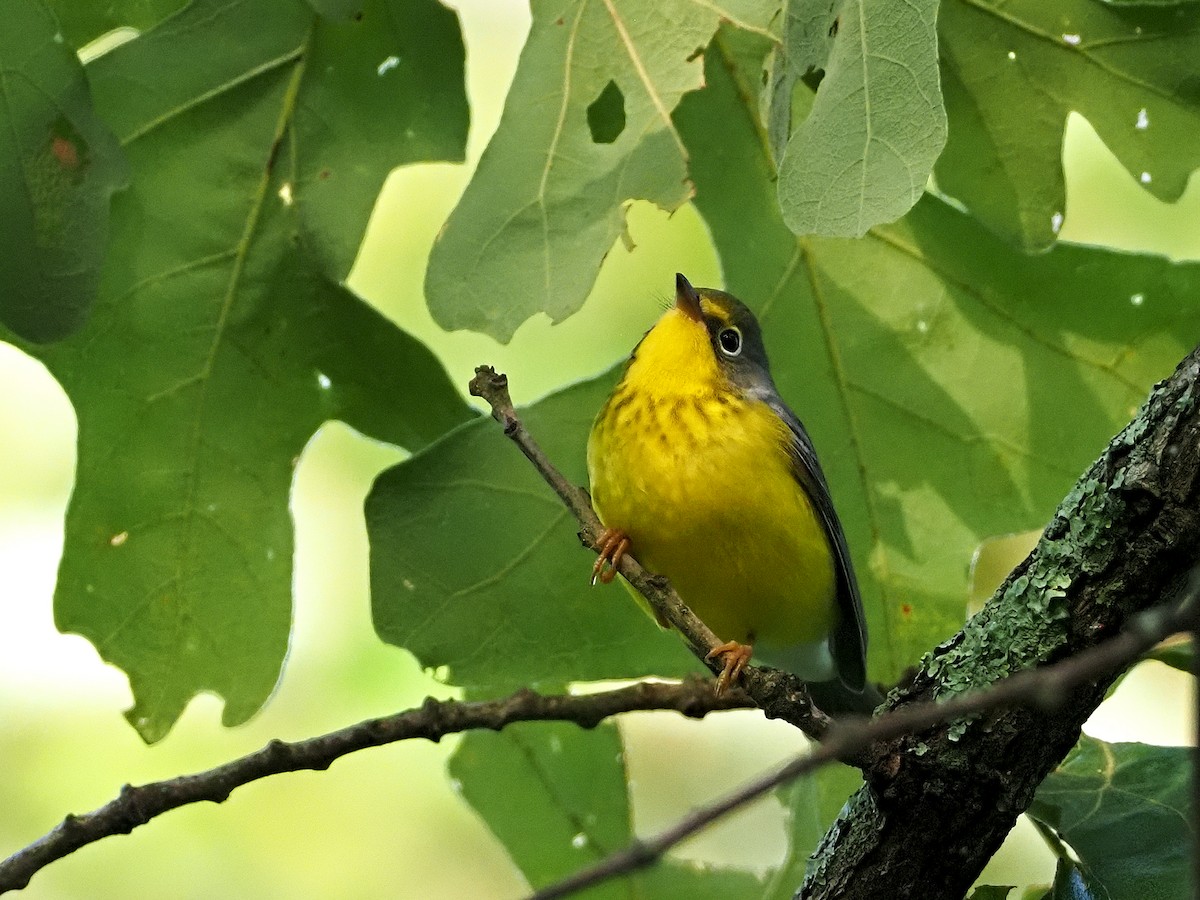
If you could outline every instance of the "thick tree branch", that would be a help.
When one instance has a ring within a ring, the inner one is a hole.
[[[1110,444],[1063,501],[1032,554],[1012,572],[987,605],[958,634],[926,656],[912,684],[888,698],[893,708],[950,698],[996,682],[1014,672],[1078,655],[1124,629],[1133,616],[1178,595],[1200,556],[1200,346],[1155,390],[1136,417]],[[1015,708],[917,731],[873,748],[877,760],[867,784],[855,795],[817,849],[798,897],[816,900],[878,900],[913,897],[925,900],[960,900],[1032,799],[1038,786],[1077,742],[1082,725],[1103,699],[1113,674],[1082,681],[1053,714],[1037,708]]]
[[[674,825],[652,838],[639,840],[563,880],[536,891],[530,900],[554,900],[649,866],[659,861],[668,850],[725,816],[782,785],[846,756],[857,755],[872,747],[886,747],[890,741],[948,722],[1013,706],[1023,706],[1053,712],[1066,703],[1075,687],[1095,679],[1116,676],[1160,641],[1177,632],[1200,625],[1196,602],[1200,580],[1198,576],[1188,599],[1171,610],[1155,610],[1141,615],[1121,634],[1075,656],[1046,667],[1020,671],[990,687],[972,691],[943,702],[925,701],[888,711],[875,718],[833,723],[824,741],[772,772],[766,773],[711,804],[696,809]]]
[[[568,481],[549,460],[526,429],[514,409],[507,385],[507,377],[488,366],[479,366],[469,386],[470,394],[483,398],[489,405],[493,416],[576,517],[581,526],[579,537],[586,546],[599,553],[599,538],[603,531],[586,492]],[[821,739],[830,725],[829,717],[813,705],[803,682],[792,674],[765,667],[750,666],[742,673],[741,684],[767,716],[787,721],[814,739]],[[683,602],[665,579],[651,574],[627,553],[620,562],[618,571],[648,602],[659,615],[682,635],[693,653],[716,674],[722,669],[722,663],[707,659],[707,654],[722,642]]]
[[[202,801],[222,803],[235,788],[272,775],[302,770],[324,770],[339,758],[353,752],[417,737],[437,742],[443,735],[474,729],[498,730],[517,722],[564,720],[589,729],[617,713],[651,710],[671,710],[696,719],[716,710],[753,707],[751,699],[740,689],[716,697],[711,680],[691,679],[678,684],[643,682],[625,688],[584,695],[541,695],[526,689],[505,698],[480,702],[439,701],[429,697],[420,708],[366,721],[316,737],[295,742],[274,740],[258,751],[206,771],[139,786],[125,786],[118,797],[91,813],[68,816],[47,835],[0,863],[0,893],[23,888],[40,869],[82,847],[106,837],[127,833],[172,809]]]

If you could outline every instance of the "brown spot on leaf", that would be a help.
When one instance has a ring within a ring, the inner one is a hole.
[[[50,146],[51,152],[63,169],[74,170],[80,166],[80,158],[78,150],[73,142],[66,138],[55,134],[51,139]]]

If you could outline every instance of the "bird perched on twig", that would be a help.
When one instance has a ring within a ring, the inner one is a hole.
[[[746,306],[726,292],[694,287],[679,273],[674,303],[635,348],[622,378],[594,421],[588,444],[588,469],[594,506],[606,530],[592,577],[610,582],[622,555],[630,551],[644,567],[669,579],[682,599],[725,642],[708,655],[724,662],[718,689],[735,681],[753,656],[795,673],[808,682],[815,701],[825,712],[871,712],[882,697],[865,679],[866,629],[860,596],[847,545],[811,440],[799,420],[780,397],[771,377],[759,324]]]

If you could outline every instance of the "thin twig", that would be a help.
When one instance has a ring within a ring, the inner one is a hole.
[[[859,755],[865,748],[886,746],[888,742],[906,735],[914,735],[939,724],[1004,707],[1028,706],[1052,710],[1069,700],[1072,690],[1087,682],[1120,671],[1171,634],[1200,625],[1200,621],[1192,604],[1180,604],[1172,611],[1154,609],[1132,620],[1127,629],[1112,639],[1052,665],[1021,671],[988,687],[944,700],[914,703],[879,715],[875,718],[833,722],[823,742],[774,771],[757,778],[708,805],[697,809],[653,838],[635,841],[587,868],[533,893],[531,900],[560,898],[655,864],[672,847],[731,812],[778,787],[843,757]]]
[[[431,697],[419,708],[349,726],[320,736],[294,742],[273,740],[260,750],[211,769],[140,786],[126,785],[115,799],[92,812],[79,816],[71,815],[46,835],[0,863],[0,893],[25,887],[38,870],[88,844],[116,834],[125,834],[174,808],[202,801],[223,802],[235,788],[272,775],[302,770],[324,770],[342,755],[407,739],[423,738],[436,742],[444,735],[474,729],[498,730],[517,722],[550,720],[572,722],[589,729],[617,713],[648,710],[670,710],[696,719],[716,710],[754,707],[753,701],[740,689],[716,696],[710,680],[689,679],[681,683],[642,682],[624,688],[583,695],[542,695],[526,689],[502,699],[479,702],[439,701]]]
[[[525,427],[515,410],[508,389],[506,376],[489,366],[479,366],[469,386],[470,393],[485,400],[489,404],[493,418],[503,426],[504,433],[516,444],[582,525],[579,537],[589,547],[599,553],[603,528],[585,491],[568,481],[547,457]],[[813,705],[803,682],[792,674],[765,667],[750,666],[743,671],[740,681],[747,692],[769,717],[783,719],[814,739],[821,740],[832,720]],[[682,635],[692,652],[715,674],[722,670],[721,662],[707,659],[709,652],[723,643],[687,606],[664,578],[649,573],[631,555],[625,554],[617,567],[620,574],[645,597],[652,609]]]
[[[493,417],[502,425],[505,435],[514,441],[581,524],[580,538],[593,550],[600,551],[600,538],[604,530],[585,491],[569,482],[546,456],[517,415],[508,390],[506,374],[496,372],[489,366],[480,366],[469,386],[470,393],[483,399],[490,404]],[[617,567],[619,572],[645,596],[655,610],[683,635],[696,655],[702,659],[722,642],[682,601],[662,579],[655,578],[645,570],[630,555],[625,555]],[[721,669],[721,664],[708,660],[709,667],[715,672]]]

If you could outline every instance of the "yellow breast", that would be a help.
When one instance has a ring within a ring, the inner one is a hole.
[[[673,350],[687,334],[661,334],[662,322],[643,340],[622,381],[595,420],[588,447],[588,465],[595,507],[604,525],[627,533],[634,556],[650,570],[668,577],[682,598],[721,639],[758,643],[760,650],[821,641],[831,625],[836,585],[831,551],[823,527],[794,475],[787,449],[790,432],[765,402],[742,397],[722,380],[717,367],[664,368],[662,354]],[[680,350],[694,360],[706,357],[685,346]]]

